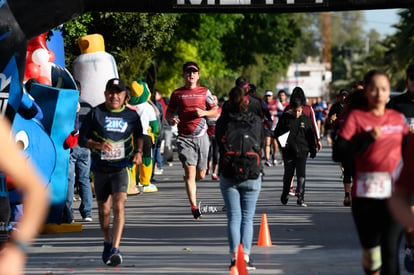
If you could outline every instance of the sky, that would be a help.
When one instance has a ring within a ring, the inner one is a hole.
[[[395,32],[395,28],[392,28],[392,25],[398,23],[399,19],[398,13],[399,9],[385,9],[381,10],[366,10],[364,11],[367,24],[364,26],[364,30],[368,33],[370,29],[374,29],[384,37]]]

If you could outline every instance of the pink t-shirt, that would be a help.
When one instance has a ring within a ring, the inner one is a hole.
[[[394,173],[400,162],[402,154],[402,142],[403,136],[408,134],[409,129],[402,114],[394,110],[386,109],[384,116],[377,116],[366,110],[360,110],[356,109],[351,111],[347,117],[343,126],[339,131],[338,135],[351,142],[358,142],[358,137],[366,135],[376,126],[381,126],[382,135],[377,139],[362,153],[355,157],[355,170],[354,181],[352,187],[352,196],[359,197],[377,198],[381,199],[389,197],[392,189],[392,182]]]
[[[177,126],[179,135],[190,137],[198,137],[204,135],[207,130],[207,122],[205,117],[198,117],[196,113],[196,108],[199,108],[203,110],[209,110],[216,107],[213,97],[209,89],[201,86],[198,86],[193,89],[187,89],[184,87],[177,89],[171,94],[170,101],[168,107],[167,112],[177,113],[180,122]]]

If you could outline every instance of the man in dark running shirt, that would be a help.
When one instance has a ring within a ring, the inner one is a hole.
[[[79,145],[90,149],[92,160],[91,168],[94,172],[95,192],[98,205],[100,225],[104,235],[104,250],[102,254],[102,259],[106,265],[116,266],[122,263],[122,257],[119,250],[120,243],[125,222],[125,215],[124,211],[128,185],[129,175],[126,168],[131,166],[133,162],[138,165],[142,162],[142,150],[143,146],[142,127],[140,118],[136,111],[125,107],[126,89],[124,82],[117,78],[109,80],[106,85],[105,96],[105,102],[92,109],[88,114],[80,129],[79,140]],[[110,228],[111,198],[112,196],[113,220],[112,235]]]
[[[179,157],[184,169],[185,174],[184,178],[188,197],[190,202],[192,212],[194,219],[200,219],[201,213],[197,205],[196,194],[196,181],[204,178],[206,173],[209,147],[210,145],[207,133],[207,118],[213,118],[217,116],[218,111],[211,92],[208,88],[198,85],[199,75],[199,66],[194,62],[188,62],[183,65],[183,77],[185,82],[184,86],[175,90],[171,95],[169,104],[166,111],[165,119],[169,122],[171,126],[177,125],[178,130],[177,145]],[[176,118],[175,114],[179,115]]]
[[[399,111],[403,113],[410,127],[412,133],[414,129],[414,63],[408,66],[406,73],[406,81],[407,91],[393,98],[388,102],[387,107]],[[414,228],[405,228],[405,235],[406,245],[405,254],[406,252],[404,263],[406,268],[409,273],[414,273]],[[412,201],[412,209],[414,205]]]

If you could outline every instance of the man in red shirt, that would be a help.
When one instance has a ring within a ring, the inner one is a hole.
[[[195,219],[200,219],[201,213],[197,205],[196,194],[196,181],[204,178],[206,173],[209,145],[209,139],[207,133],[207,118],[213,118],[217,116],[217,107],[212,96],[211,91],[207,88],[202,86],[198,86],[199,74],[199,66],[194,62],[188,62],[183,65],[183,77],[185,82],[184,86],[173,91],[171,95],[169,104],[166,111],[166,119],[172,126],[177,125],[178,130],[177,145],[179,158],[183,165],[185,174],[184,178],[188,197],[191,205],[191,210]]]

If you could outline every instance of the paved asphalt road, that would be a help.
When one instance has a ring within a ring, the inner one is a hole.
[[[231,274],[228,268],[230,260],[227,243],[225,212],[220,211],[223,204],[217,181],[211,181],[210,176],[198,184],[198,197],[202,204],[216,207],[219,211],[215,213],[204,214],[201,220],[193,220],[182,180],[183,171],[180,164],[176,161],[172,167],[165,166],[163,175],[157,177],[159,192],[142,194],[134,197],[128,197],[126,213],[126,224],[120,249],[125,263],[115,268],[105,266],[101,259],[103,237],[99,229],[96,204],[94,204],[93,222],[84,224],[82,232],[40,235],[31,250],[25,274]],[[305,208],[296,206],[296,201],[292,196],[287,206],[280,205],[283,167],[266,167],[262,190],[257,206],[255,220],[254,245],[252,249],[252,258],[258,269],[249,274],[287,274],[291,275],[312,274],[363,274],[360,263],[360,248],[349,208],[342,205],[343,191],[339,168],[330,158],[330,148],[325,146],[315,159],[308,161],[306,191],[305,199],[309,206]],[[272,243],[272,247],[258,247],[257,244],[262,214],[266,214]],[[400,263],[404,255],[401,247]],[[402,274],[408,274],[401,265]],[[80,218],[77,211],[75,217]],[[73,206],[78,207],[78,201]]]

